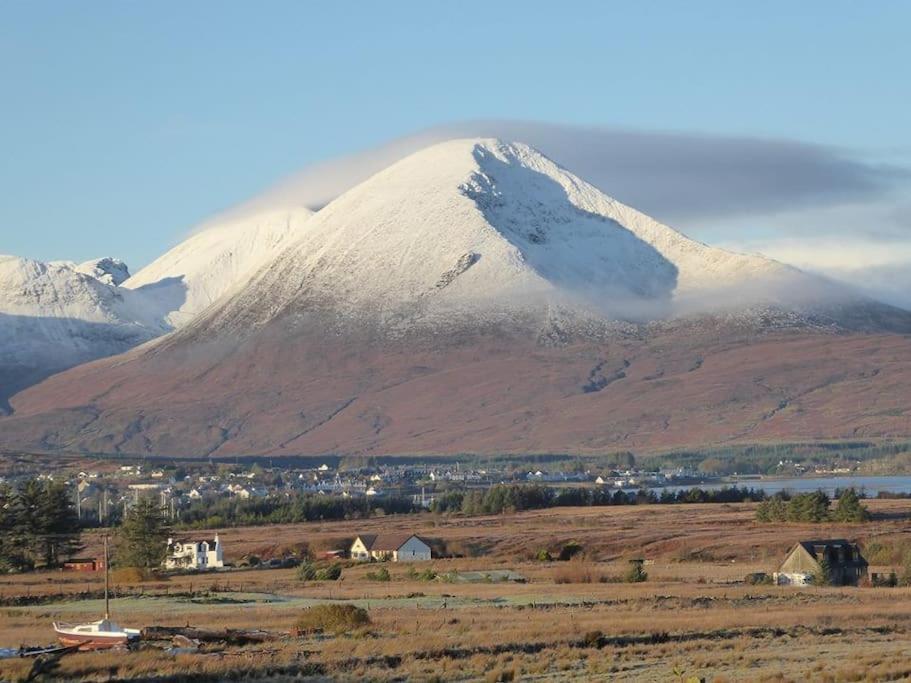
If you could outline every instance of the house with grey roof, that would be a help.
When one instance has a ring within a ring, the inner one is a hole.
[[[421,561],[430,560],[432,556],[430,545],[416,535],[415,534],[360,534],[354,541],[350,549],[350,558],[361,561]]]
[[[795,585],[804,586],[813,584],[816,577],[823,573],[823,568],[827,569],[829,583],[836,585],[856,585],[866,578],[868,570],[868,563],[863,557],[857,544],[843,539],[799,541],[790,551],[778,571],[772,575],[777,585]]]

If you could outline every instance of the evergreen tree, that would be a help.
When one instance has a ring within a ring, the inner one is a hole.
[[[22,539],[17,532],[18,522],[15,514],[16,508],[16,496],[12,488],[6,485],[0,485],[0,573],[22,569],[26,564],[26,560],[21,543]]]
[[[0,492],[0,565],[7,570],[22,570],[40,566],[51,567],[59,565],[62,560],[79,548],[80,525],[65,485],[59,482],[29,480],[15,490],[5,486]]]
[[[869,521],[870,515],[866,507],[861,504],[860,499],[856,492],[852,487],[843,491],[840,496],[833,515],[834,521],[845,522],[862,522]]]
[[[794,522],[808,522],[817,523],[828,521],[830,500],[828,496],[823,491],[819,490],[814,492],[800,494],[792,498],[788,503],[787,520]]]
[[[119,565],[144,569],[156,569],[163,563],[167,550],[167,539],[171,531],[157,500],[142,498],[128,510],[119,531],[117,561]]]
[[[79,543],[80,524],[66,486],[61,482],[45,482],[39,501],[37,513],[38,525],[36,532],[39,560],[47,567],[58,566],[64,558],[70,556],[82,547]]]
[[[824,555],[819,561],[819,569],[813,577],[813,585],[826,586],[832,585],[832,581],[831,566],[827,558]]]
[[[786,522],[788,515],[787,506],[784,500],[779,496],[775,496],[759,504],[757,509],[756,516],[757,521],[768,523],[771,522]]]

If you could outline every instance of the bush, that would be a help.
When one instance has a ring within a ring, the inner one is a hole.
[[[386,567],[382,567],[376,572],[369,572],[365,575],[368,580],[386,582],[390,581],[391,577],[389,572]]]
[[[409,567],[407,575],[408,579],[429,582],[438,578],[437,573],[431,568],[427,568],[420,572],[419,573],[413,565]]]
[[[535,560],[541,562],[549,562],[553,559],[549,551],[545,549],[539,549],[535,555]]]
[[[564,545],[559,554],[558,560],[563,561],[568,561],[577,555],[583,552],[584,549],[582,545],[575,541],[571,541]]]
[[[420,572],[417,576],[418,580],[427,582],[435,580],[437,578],[437,574],[432,568],[428,568]]]
[[[111,577],[112,583],[122,585],[132,585],[151,580],[155,577],[150,570],[137,567],[120,567],[111,571]]]
[[[643,570],[644,560],[637,559],[630,561],[630,567],[624,576],[625,582],[630,583],[646,582],[649,575]]]
[[[296,578],[301,581],[311,581],[316,579],[317,570],[314,564],[309,561],[303,561],[298,567],[296,573]]]
[[[315,580],[320,581],[332,581],[337,580],[341,577],[342,571],[342,567],[340,563],[333,563],[333,564],[323,569],[317,571],[314,577]]]
[[[598,647],[604,635],[602,631],[598,630],[593,630],[585,633],[583,637],[583,642],[586,647]]]
[[[747,585],[773,585],[773,577],[765,572],[755,572],[746,575],[744,580]]]
[[[368,626],[372,623],[366,610],[349,604],[320,604],[309,608],[299,617],[296,626],[299,633],[320,633],[325,632],[339,635],[348,633]]]

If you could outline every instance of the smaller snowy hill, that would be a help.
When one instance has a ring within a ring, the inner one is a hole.
[[[17,390],[56,371],[96,358],[119,353],[165,332],[168,328],[149,308],[141,296],[117,286],[116,282],[129,272],[120,260],[105,258],[78,265],[60,262],[48,263],[0,254],[0,411],[5,400]]]
[[[180,327],[272,258],[292,238],[298,235],[312,214],[309,209],[300,208],[291,210],[269,211],[215,222],[182,242],[139,271],[124,283],[125,287],[143,295],[157,315],[172,327]]]
[[[89,275],[106,284],[119,286],[125,282],[131,276],[128,267],[122,260],[108,257],[98,259],[94,259],[77,265],[75,269],[79,272]]]

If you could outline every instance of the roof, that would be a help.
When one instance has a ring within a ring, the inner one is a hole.
[[[414,534],[408,533],[400,534],[362,534],[358,536],[368,551],[393,551],[397,550],[401,547],[410,539],[414,537],[426,544],[427,543]]]
[[[843,539],[824,539],[822,540],[806,540],[797,542],[808,554],[816,560],[820,560],[820,554],[826,550],[827,551],[843,549],[857,551],[856,560],[853,559],[853,554],[848,556],[843,564],[848,565],[854,564],[867,566],[867,562],[862,556],[856,543]]]
[[[178,544],[182,545],[208,543],[209,547],[214,547],[218,545],[219,541],[217,534],[216,534],[215,538],[194,538],[182,537],[169,539],[169,544]]]

